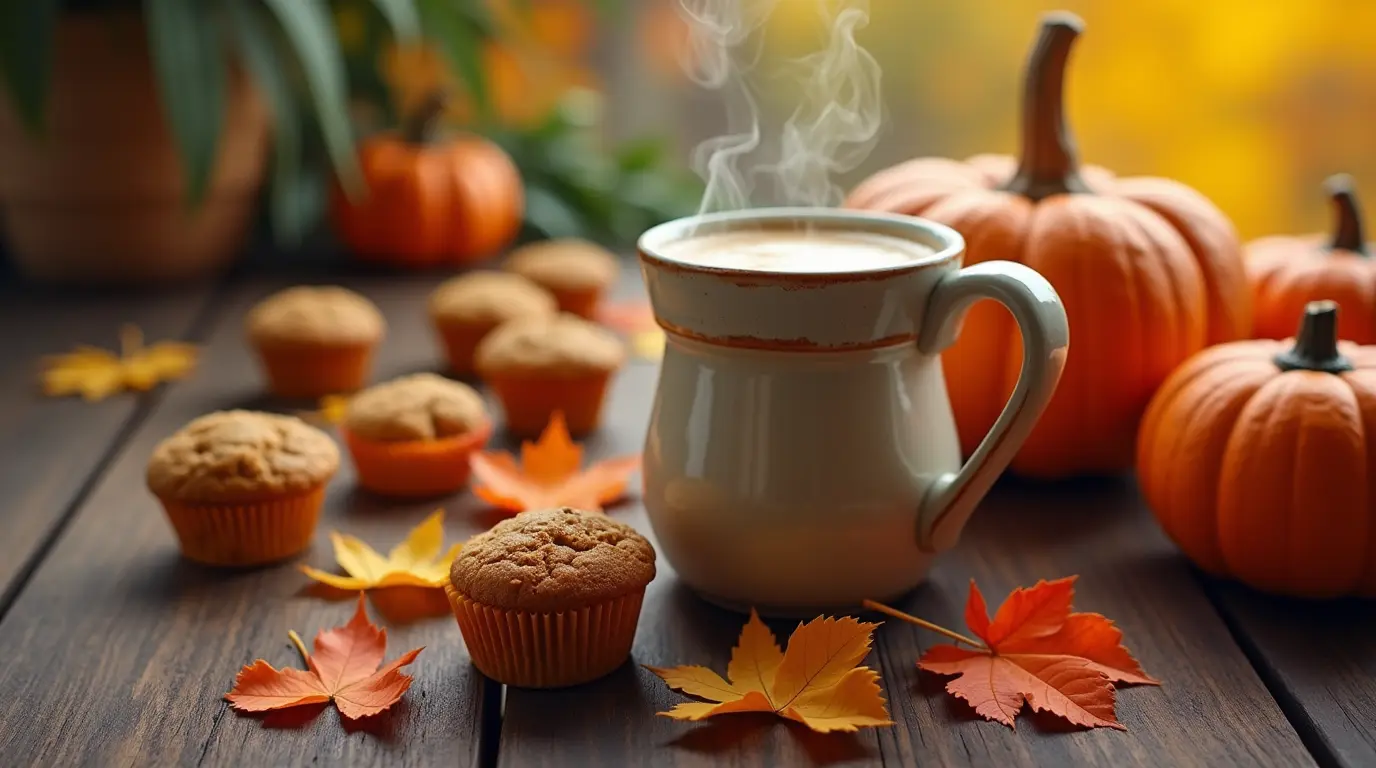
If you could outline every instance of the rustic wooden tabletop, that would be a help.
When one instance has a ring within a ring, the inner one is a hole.
[[[423,644],[412,690],[390,715],[355,729],[327,710],[292,728],[233,713],[222,699],[240,666],[261,657],[278,666],[300,664],[286,635],[343,624],[354,604],[311,594],[297,562],[334,570],[326,532],[343,528],[381,547],[391,545],[438,505],[447,508],[447,538],[467,537],[494,520],[470,494],[421,504],[385,502],[356,491],[347,465],[331,485],[315,547],[296,562],[248,572],[218,572],[181,560],[169,526],[142,483],[146,460],[156,442],[203,412],[236,406],[293,411],[308,405],[267,400],[241,330],[242,314],[255,300],[293,281],[335,282],[337,277],[259,274],[160,295],[111,297],[7,288],[0,296],[0,599],[0,765],[292,765],[921,765],[1376,766],[1376,611],[1370,603],[1309,604],[1273,599],[1204,577],[1188,565],[1156,527],[1129,478],[1037,487],[1005,480],[982,506],[957,549],[943,556],[930,581],[897,607],[957,629],[972,576],[994,603],[1016,586],[1078,573],[1076,609],[1105,613],[1124,629],[1130,649],[1164,688],[1128,688],[1118,694],[1118,715],[1128,731],[1069,732],[1025,715],[1015,731],[981,719],[942,691],[943,680],[917,671],[916,659],[940,637],[892,620],[878,630],[873,655],[896,727],[822,736],[764,715],[732,715],[693,725],[655,716],[683,698],[639,665],[705,664],[723,671],[744,618],[707,605],[683,588],[664,563],[646,600],[632,661],[602,681],[558,692],[501,689],[472,668],[452,617],[388,622],[390,654]],[[151,340],[182,337],[203,344],[202,367],[192,379],[140,396],[121,396],[98,404],[40,398],[35,387],[37,359],[84,342],[112,347],[121,322],[138,322]],[[440,277],[353,276],[341,281],[367,294],[385,311],[392,330],[379,358],[378,378],[434,368],[439,358],[423,312],[425,297]],[[615,382],[606,425],[588,444],[594,456],[640,451],[656,374],[656,364],[639,360],[622,371]],[[611,514],[651,533],[634,499]],[[638,280],[628,271],[624,292],[638,291]],[[780,622],[773,630],[785,638],[793,626]]]

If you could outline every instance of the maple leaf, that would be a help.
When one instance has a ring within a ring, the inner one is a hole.
[[[954,677],[945,690],[969,703],[981,717],[1015,727],[1014,719],[1025,703],[1036,711],[1054,714],[1079,727],[1127,729],[1116,720],[1114,683],[1159,685],[1158,681],[1148,676],[1122,644],[1122,632],[1108,619],[1096,613],[1071,613],[1075,576],[1014,590],[990,620],[984,598],[972,579],[965,614],[966,624],[982,643],[868,600],[864,605],[946,635],[968,646],[940,645],[930,648],[917,663],[925,671]]]
[[[360,592],[357,610],[347,625],[319,632],[314,640],[314,653],[308,653],[295,631],[288,633],[308,666],[308,671],[291,668],[276,669],[262,658],[242,668],[236,677],[234,688],[224,697],[239,712],[260,712],[333,701],[342,716],[351,720],[378,714],[393,706],[409,688],[414,678],[399,672],[400,668],[411,664],[424,648],[416,648],[383,666],[387,632],[372,624],[366,614],[363,596]]]
[[[730,712],[771,712],[820,732],[855,731],[858,727],[892,726],[878,683],[878,672],[858,665],[870,651],[873,630],[878,626],[848,617],[837,619],[823,616],[798,626],[789,639],[787,652],[781,651],[772,633],[753,610],[727,665],[729,682],[710,669],[702,666],[683,666],[667,669],[646,666],[674,689],[708,701],[680,703],[661,716],[692,721]]]
[[[333,394],[320,398],[317,409],[297,412],[298,417],[317,426],[332,427],[341,424],[344,420],[351,399],[349,395]]]
[[[447,579],[450,566],[462,547],[461,543],[455,544],[443,553],[443,510],[437,510],[409,532],[405,540],[392,549],[385,558],[366,543],[350,535],[330,532],[336,560],[347,576],[332,574],[303,565],[298,567],[305,575],[330,586],[349,591],[402,586],[421,587],[440,587]]]
[[[59,397],[79,394],[88,402],[100,401],[121,391],[147,391],[161,382],[185,378],[194,370],[199,352],[194,345],[177,342],[161,342],[145,348],[141,329],[129,323],[120,329],[121,351],[119,356],[106,350],[82,345],[70,353],[46,358],[43,363],[42,386],[46,396]]]
[[[628,456],[602,461],[582,470],[583,448],[571,440],[563,415],[556,412],[536,444],[523,440],[520,464],[508,451],[476,452],[469,459],[476,481],[474,493],[499,508],[517,512],[568,506],[588,512],[601,512],[604,505],[624,496],[630,477],[641,465],[641,456]]]

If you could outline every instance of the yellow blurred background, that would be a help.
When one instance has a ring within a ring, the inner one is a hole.
[[[883,66],[888,125],[878,148],[846,182],[907,157],[926,154],[962,157],[985,151],[1015,152],[1021,69],[1042,12],[1061,8],[1081,15],[1087,27],[1072,58],[1068,87],[1069,114],[1085,160],[1127,175],[1148,174],[1175,177],[1203,191],[1229,213],[1244,236],[1327,229],[1327,204],[1319,183],[1329,173],[1349,172],[1376,198],[1376,2],[1365,0],[965,0],[954,1],[870,0],[871,22],[859,38]],[[585,5],[574,0],[532,0],[536,18],[523,65],[494,69],[506,81],[494,89],[512,116],[531,111],[565,85],[594,85],[607,93],[610,128],[625,135],[654,132],[672,135],[684,159],[695,143],[724,129],[720,95],[702,92],[682,77],[675,57],[684,33],[676,0],[636,0],[619,26],[594,28]],[[815,50],[819,42],[818,0],[779,0],[766,32],[769,56],[783,57]]]

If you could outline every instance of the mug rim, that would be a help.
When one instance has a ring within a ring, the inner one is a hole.
[[[810,207],[771,207],[692,215],[665,222],[649,229],[638,238],[637,249],[642,261],[678,271],[745,278],[783,278],[790,281],[823,282],[876,279],[906,274],[946,263],[959,257],[965,250],[965,239],[955,230],[943,224],[916,216],[849,209]],[[707,266],[669,257],[661,251],[665,245],[703,235],[752,229],[784,229],[797,231],[807,225],[842,231],[884,235],[929,247],[934,253],[904,264],[811,272],[801,272],[751,268]]]

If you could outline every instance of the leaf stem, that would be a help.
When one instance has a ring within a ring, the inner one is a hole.
[[[289,630],[288,634],[289,638],[299,652],[305,664],[309,666],[310,658],[306,648],[301,638],[295,630]]]
[[[861,603],[864,607],[929,630],[945,636],[955,641],[977,649],[987,650],[986,646],[978,641],[961,634],[914,616],[871,600],[867,599]]]

